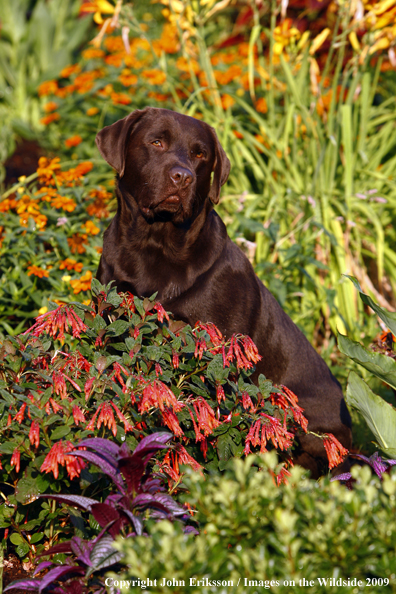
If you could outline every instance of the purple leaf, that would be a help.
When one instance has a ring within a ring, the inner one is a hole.
[[[106,456],[110,455],[114,457],[114,458],[118,455],[120,448],[119,446],[110,440],[101,438],[88,438],[81,441],[78,446],[88,447],[98,452],[105,454]]]
[[[99,467],[100,470],[111,478],[119,489],[123,488],[122,480],[118,472],[116,467],[111,464],[108,460],[98,454],[87,451],[76,450],[65,455],[71,455],[83,458],[84,459]]]
[[[60,553],[71,553],[72,551],[71,545],[71,541],[64,541],[66,542],[59,543],[55,545],[49,549],[45,551],[44,551],[37,556],[37,558],[44,556]]]
[[[46,494],[42,494],[37,497],[44,498],[48,498],[53,499],[62,503],[65,503],[74,507],[76,507],[85,511],[90,511],[92,505],[97,503],[97,501],[93,499],[87,497],[76,495],[66,495]]]
[[[199,535],[199,531],[194,527],[190,525],[188,525],[184,527],[183,531],[186,535],[187,534],[191,533],[195,535]]]
[[[122,512],[124,514],[129,518],[133,525],[136,533],[138,536],[142,535],[143,529],[143,523],[138,516],[136,516],[130,511],[126,509],[123,509]]]
[[[95,519],[99,524],[102,528],[106,526],[111,522],[114,522],[120,518],[120,516],[116,509],[105,503],[95,503],[91,508],[91,512]]]
[[[19,580],[14,581],[7,586],[3,589],[3,592],[6,592],[8,590],[14,589],[27,590],[38,590],[41,580],[42,579],[38,579],[29,578],[25,579]]]
[[[143,475],[145,466],[143,462],[139,457],[130,456],[125,458],[120,459],[118,463],[119,468],[125,480],[127,487],[128,492],[136,493],[140,491],[140,482]]]
[[[165,448],[168,441],[173,438],[173,434],[165,432],[157,432],[147,436],[142,439],[134,450],[133,455],[138,455],[142,458],[149,454],[154,454],[157,450]]]
[[[77,566],[58,566],[48,572],[40,581],[39,590],[39,594],[49,585],[53,582],[64,576],[68,574],[77,574],[81,575],[85,573],[85,569]]]
[[[109,536],[105,536],[97,542],[93,548],[91,556],[92,566],[92,570],[88,574],[88,575],[94,571],[107,567],[116,563],[123,557],[123,553],[119,551],[116,551],[114,547],[113,548],[114,540]]]
[[[349,472],[332,477],[330,480],[330,482],[332,482],[338,480],[342,481],[343,480],[349,480],[352,478],[352,474]]]
[[[396,465],[396,460],[392,460],[388,459],[385,461],[391,466],[392,466]]]
[[[153,496],[156,502],[161,503],[165,507],[174,515],[183,515],[186,513],[186,509],[182,508],[172,497],[166,494],[158,493]]]
[[[70,540],[72,551],[76,557],[76,561],[81,561],[89,567],[91,566],[90,555],[94,542],[90,541],[84,541],[78,537],[73,537],[71,541]]]
[[[38,573],[44,569],[53,565],[53,562],[51,561],[43,561],[36,567],[33,573],[33,576],[36,576],[37,574]],[[48,554],[47,550],[44,554]]]
[[[378,453],[379,452],[376,452],[370,457],[369,462],[370,464],[376,473],[379,477],[380,478],[382,478],[382,474],[386,471],[387,467],[387,465],[381,458]]]

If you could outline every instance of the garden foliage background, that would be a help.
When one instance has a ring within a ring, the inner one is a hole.
[[[235,360],[231,371],[219,364],[221,339],[204,328],[180,330],[164,322],[164,313],[151,302],[125,302],[91,283],[100,258],[103,233],[115,211],[114,174],[98,156],[94,141],[97,130],[146,105],[174,109],[204,120],[214,127],[233,165],[218,208],[232,238],[245,250],[260,277],[330,365],[343,384],[360,359],[335,350],[337,331],[376,349],[394,360],[387,324],[377,320],[346,275],[352,275],[383,309],[394,310],[396,281],[395,228],[396,111],[395,82],[396,2],[335,1],[161,0],[153,4],[70,0],[0,0],[0,150],[2,185],[0,236],[1,425],[3,466],[8,486],[3,495],[13,505],[3,508],[2,528],[14,530],[13,543],[22,559],[32,558],[39,547],[64,537],[68,530],[64,512],[51,503],[35,503],[37,515],[29,520],[25,506],[29,491],[72,489],[98,493],[103,487],[102,479],[87,472],[77,487],[77,468],[66,465],[65,453],[93,428],[103,436],[115,435],[120,442],[134,425],[129,444],[162,424],[192,441],[183,461],[222,471],[233,456],[241,456],[260,401],[265,413],[287,420],[289,429],[302,421],[294,404],[280,405],[277,389],[267,384],[256,389],[249,383],[250,367]],[[225,437],[207,411],[208,460],[190,421],[204,413],[187,400],[179,410],[169,393],[160,395],[172,412],[144,425],[142,401],[135,411],[126,399],[130,392],[142,396],[145,388],[133,374],[144,373],[148,381],[164,381],[190,390],[214,409],[222,400],[221,386],[228,385],[227,404],[233,415],[250,415],[245,424],[231,424]],[[38,142],[41,154],[35,171],[24,171],[15,184],[7,184],[7,161],[18,143]],[[58,306],[60,313],[47,341],[40,334],[20,336],[39,317],[43,326]],[[373,453],[370,432],[355,413],[355,450]],[[115,308],[115,319],[97,321],[103,312],[91,309],[91,287]],[[358,372],[386,399],[393,402],[393,392],[367,366]],[[178,449],[167,460],[169,485],[179,484]],[[75,529],[85,536],[98,528],[92,519],[88,532],[83,530],[78,512],[73,512]],[[280,450],[289,448],[291,438],[279,433],[272,444]],[[111,327],[128,310],[130,326]],[[57,443],[63,444],[58,460],[46,457]],[[242,343],[248,363],[255,361],[248,343]],[[118,404],[104,409],[110,391]],[[81,323],[90,329],[80,346]],[[92,384],[101,395],[90,401]],[[43,462],[56,480],[43,475]],[[287,463],[273,474],[287,473]],[[15,527],[28,521],[24,531]]]

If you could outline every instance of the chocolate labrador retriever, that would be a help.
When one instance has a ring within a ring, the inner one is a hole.
[[[228,237],[225,225],[212,208],[219,200],[221,186],[227,181],[231,165],[212,127],[196,119],[164,109],[147,108],[133,113],[99,132],[96,141],[101,155],[117,172],[118,211],[104,235],[103,251],[97,275],[100,282],[106,284],[113,280],[120,291],[129,291],[143,298],[158,291],[158,299],[175,317],[193,325],[198,321],[214,323],[227,338],[236,333],[247,334],[254,340],[263,359],[257,365],[255,379],[261,373],[276,383],[285,385],[296,393],[308,419],[310,431],[333,433],[347,449],[351,444],[351,421],[340,386],[325,363],[258,278],[246,256]],[[303,435],[295,454],[295,461],[309,469],[315,477],[321,473],[326,456],[321,440],[311,435]]]

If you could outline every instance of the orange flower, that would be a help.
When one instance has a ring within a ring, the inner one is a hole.
[[[58,157],[50,160],[45,157],[40,157],[39,160],[37,171],[38,176],[41,183],[47,182],[53,179],[53,175],[60,169],[60,158]]]
[[[44,110],[47,114],[48,113],[55,111],[57,109],[58,105],[56,102],[52,101],[51,101],[44,105]]]
[[[34,275],[40,278],[47,277],[49,277],[49,273],[48,271],[38,267],[34,265],[28,267],[28,276]]]
[[[65,466],[70,479],[80,476],[81,470],[86,466],[85,462],[78,458],[71,455],[65,455],[75,448],[70,441],[62,442],[64,441],[58,441],[52,446],[43,463],[40,470],[47,473],[52,472],[56,480],[59,475],[59,470],[58,466]]]
[[[79,65],[77,64],[73,65],[70,65],[62,69],[60,76],[63,78],[67,78],[71,76],[71,75],[75,73],[80,72],[81,69]]]
[[[88,220],[82,225],[84,229],[88,235],[96,235],[101,232],[100,231],[100,230],[92,221]]]
[[[124,86],[129,86],[137,84],[138,80],[138,78],[134,73],[133,75],[129,69],[124,69],[118,79]]]
[[[256,101],[255,106],[257,112],[263,113],[267,113],[268,109],[267,103],[265,98],[263,97],[262,97]]]
[[[38,215],[40,211],[39,212],[38,200],[32,200],[29,195],[23,195],[17,204],[16,209],[17,214],[22,214],[25,212],[31,215]]]
[[[159,85],[163,84],[166,80],[166,74],[162,71],[158,69],[150,69],[152,70],[147,70],[143,71],[141,75],[148,80],[151,84],[155,85]]]
[[[39,96],[44,96],[52,94],[55,94],[58,88],[58,85],[56,81],[52,80],[53,81],[46,81],[40,84],[38,88],[38,92]]]
[[[56,209],[63,209],[63,210],[68,212],[72,212],[75,210],[76,206],[76,202],[71,198],[65,196],[61,196],[59,195],[57,196],[51,200],[51,205]]]
[[[91,286],[92,277],[92,273],[89,269],[80,279],[72,280],[70,282],[71,286],[72,286],[74,294],[78,294],[82,291],[86,291],[90,290]]]
[[[132,101],[131,99],[127,94],[123,93],[117,93],[113,92],[110,96],[114,104],[129,105]]]
[[[57,113],[52,113],[40,119],[40,122],[44,125],[48,125],[54,121],[56,121],[60,119],[60,115]]]
[[[97,429],[99,429],[102,424],[106,427],[107,426],[112,432],[115,437],[117,433],[117,428],[114,416],[113,410],[111,407],[111,403],[103,402],[98,408],[94,416],[91,420],[89,424],[87,425],[86,430],[93,430],[95,425],[95,421],[98,414],[100,411],[99,417],[97,421]]]
[[[59,266],[60,270],[66,269],[69,270],[74,270],[79,273],[80,273],[83,267],[83,263],[77,263],[75,259],[69,258],[68,258],[62,261],[61,261]]]
[[[23,403],[20,409],[16,415],[15,414],[14,420],[18,422],[20,425],[24,418],[25,410],[27,405],[25,404],[27,403]]]
[[[75,233],[71,238],[67,238],[67,241],[72,252],[72,253],[76,253],[77,251],[80,255],[81,254],[85,253],[86,249],[85,250],[84,244],[88,243],[88,236],[84,234]]]
[[[82,57],[87,60],[92,59],[98,58],[102,58],[105,54],[105,52],[100,49],[91,48],[84,50],[82,53]]]
[[[100,112],[99,108],[95,107],[90,107],[86,112],[86,114],[89,116],[93,116]]]
[[[239,78],[242,74],[242,68],[238,65],[234,64],[228,68],[226,72],[215,71],[215,78],[218,83],[222,85],[230,84],[234,79]]]
[[[18,203],[14,198],[8,198],[0,202],[0,212],[6,212],[11,209],[15,209]]]
[[[65,140],[65,146],[68,148],[74,147],[80,145],[83,139],[79,135],[75,135]]]
[[[162,412],[162,416],[165,426],[166,424],[176,437],[181,437],[184,435],[183,431],[180,426],[178,419],[174,411],[166,408]]]
[[[222,108],[226,110],[233,106],[235,103],[235,101],[233,97],[232,97],[228,94],[224,94],[221,96]]]
[[[214,411],[202,397],[200,397],[192,404],[197,418],[197,423],[192,412],[189,408],[189,412],[193,423],[197,442],[204,440],[208,435],[212,434],[214,429],[216,429],[222,423],[216,419]]]

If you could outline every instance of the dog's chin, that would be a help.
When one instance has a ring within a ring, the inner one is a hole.
[[[179,195],[171,195],[154,205],[150,205],[149,207],[141,206],[140,209],[144,217],[148,222],[163,221],[163,222],[170,221],[177,223],[182,223],[188,220],[191,216],[191,214],[185,200],[183,200]]]

